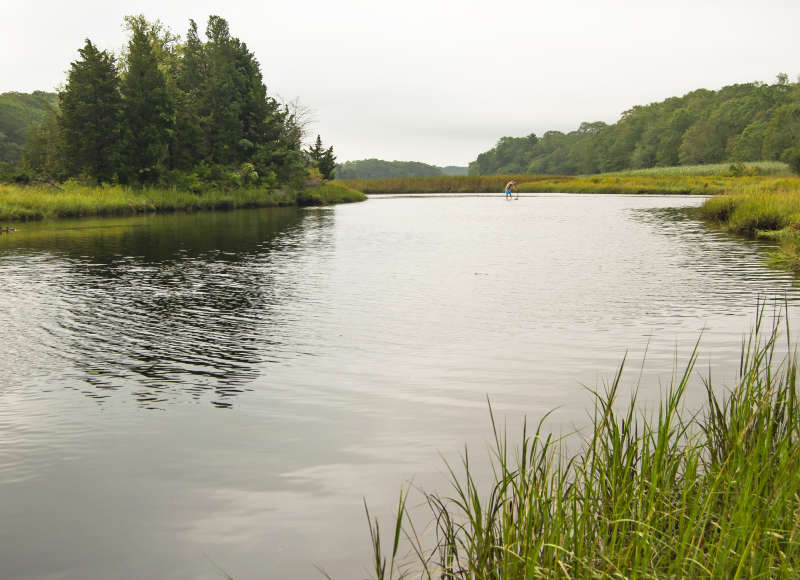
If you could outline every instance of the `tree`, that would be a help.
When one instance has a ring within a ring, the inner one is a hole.
[[[59,94],[60,109],[61,113],[59,119],[65,147],[65,157],[66,169],[70,175],[86,174],[100,181],[111,181],[119,168],[121,100],[118,77],[114,57],[105,51],[98,50],[87,38],[85,44],[79,51],[81,58],[71,64],[66,86]]]
[[[32,130],[22,152],[21,163],[23,167],[43,176],[53,179],[60,179],[66,177],[64,165],[65,153],[62,133],[60,129],[57,111],[52,110],[41,124]]]
[[[321,138],[318,134],[314,145],[306,151],[306,153],[312,165],[318,168],[324,179],[331,180],[335,177],[336,157],[333,152],[333,146],[325,149],[322,144]]]
[[[209,147],[208,158],[212,163],[227,164],[236,162],[238,149],[243,136],[243,126],[240,116],[243,104],[237,86],[237,76],[242,73],[237,69],[235,39],[231,38],[228,23],[221,17],[213,15],[209,17],[206,31],[207,41],[204,46],[205,75],[202,91],[200,112],[205,134]]]
[[[320,135],[317,135],[315,143],[312,147],[307,150],[307,154],[310,160],[313,165],[318,165],[324,154],[325,150],[322,144]]]
[[[208,145],[201,118],[203,89],[206,81],[206,76],[203,44],[198,35],[196,23],[191,19],[186,42],[180,49],[181,57],[177,72],[177,86],[175,136],[172,146],[172,155],[171,166],[183,169],[189,169],[204,159],[208,153]]]
[[[142,15],[127,19],[131,32],[126,59],[127,68],[121,84],[123,132],[122,170],[128,181],[154,182],[165,165],[174,125],[174,102],[168,90],[166,78],[159,67],[149,25]]]
[[[322,158],[320,159],[318,167],[324,179],[331,180],[335,178],[336,157],[333,152],[333,148],[331,145],[323,154]]]

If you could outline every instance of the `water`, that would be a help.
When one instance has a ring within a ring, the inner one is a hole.
[[[800,293],[794,276],[763,265],[768,247],[709,230],[686,212],[699,198],[559,195],[535,195],[509,203],[497,197],[374,197],[362,204],[310,210],[284,209],[30,224],[0,238],[2,293],[0,361],[0,577],[5,579],[118,578],[222,578],[222,570],[236,578],[321,578],[316,564],[336,578],[366,578],[370,554],[361,498],[387,523],[402,483],[445,490],[442,457],[456,461],[465,443],[482,459],[490,436],[487,399],[513,432],[526,414],[533,421],[555,407],[551,428],[560,433],[584,426],[591,399],[586,389],[608,381],[627,352],[626,388],[633,388],[647,349],[640,399],[653,403],[703,331],[699,369],[730,385],[742,335],[751,327],[757,298],[788,300],[791,318]],[[698,378],[686,404],[702,403]]]

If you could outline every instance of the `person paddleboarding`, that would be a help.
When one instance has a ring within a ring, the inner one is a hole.
[[[512,193],[512,189],[516,190],[516,181],[512,179],[506,184],[505,189],[505,197],[507,200],[512,198],[511,197]]]

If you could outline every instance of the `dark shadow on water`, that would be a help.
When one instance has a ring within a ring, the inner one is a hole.
[[[48,286],[59,302],[55,327],[50,327],[52,353],[87,396],[101,401],[120,391],[130,393],[142,407],[160,408],[177,397],[210,398],[213,405],[225,408],[262,372],[265,359],[291,355],[291,345],[283,344],[281,328],[288,316],[283,307],[297,293],[296,278],[291,275],[292,262],[300,258],[307,244],[327,245],[333,213],[292,208],[143,217],[114,220],[94,220],[38,224],[0,248],[0,259],[11,258],[16,254],[35,255],[41,269],[21,275],[23,284]]]

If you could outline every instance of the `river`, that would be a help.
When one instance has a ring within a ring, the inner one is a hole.
[[[0,238],[0,329],[0,577],[4,579],[171,579],[254,578],[323,578],[316,565],[337,579],[367,578],[370,553],[363,498],[387,527],[402,484],[446,491],[443,458],[456,462],[466,443],[477,461],[484,459],[490,435],[487,397],[499,419],[514,433],[525,416],[536,421],[552,408],[551,429],[562,434],[585,426],[592,402],[589,390],[610,379],[627,352],[626,389],[632,390],[641,372],[640,399],[651,406],[702,335],[697,369],[721,387],[732,382],[741,340],[753,324],[757,300],[786,301],[793,320],[800,291],[793,275],[764,265],[769,245],[741,240],[707,228],[686,210],[702,202],[696,197],[616,196],[540,194],[509,201],[496,196],[373,196],[365,203],[317,209],[275,209],[25,224]],[[700,376],[687,396],[687,406],[703,403]]]

